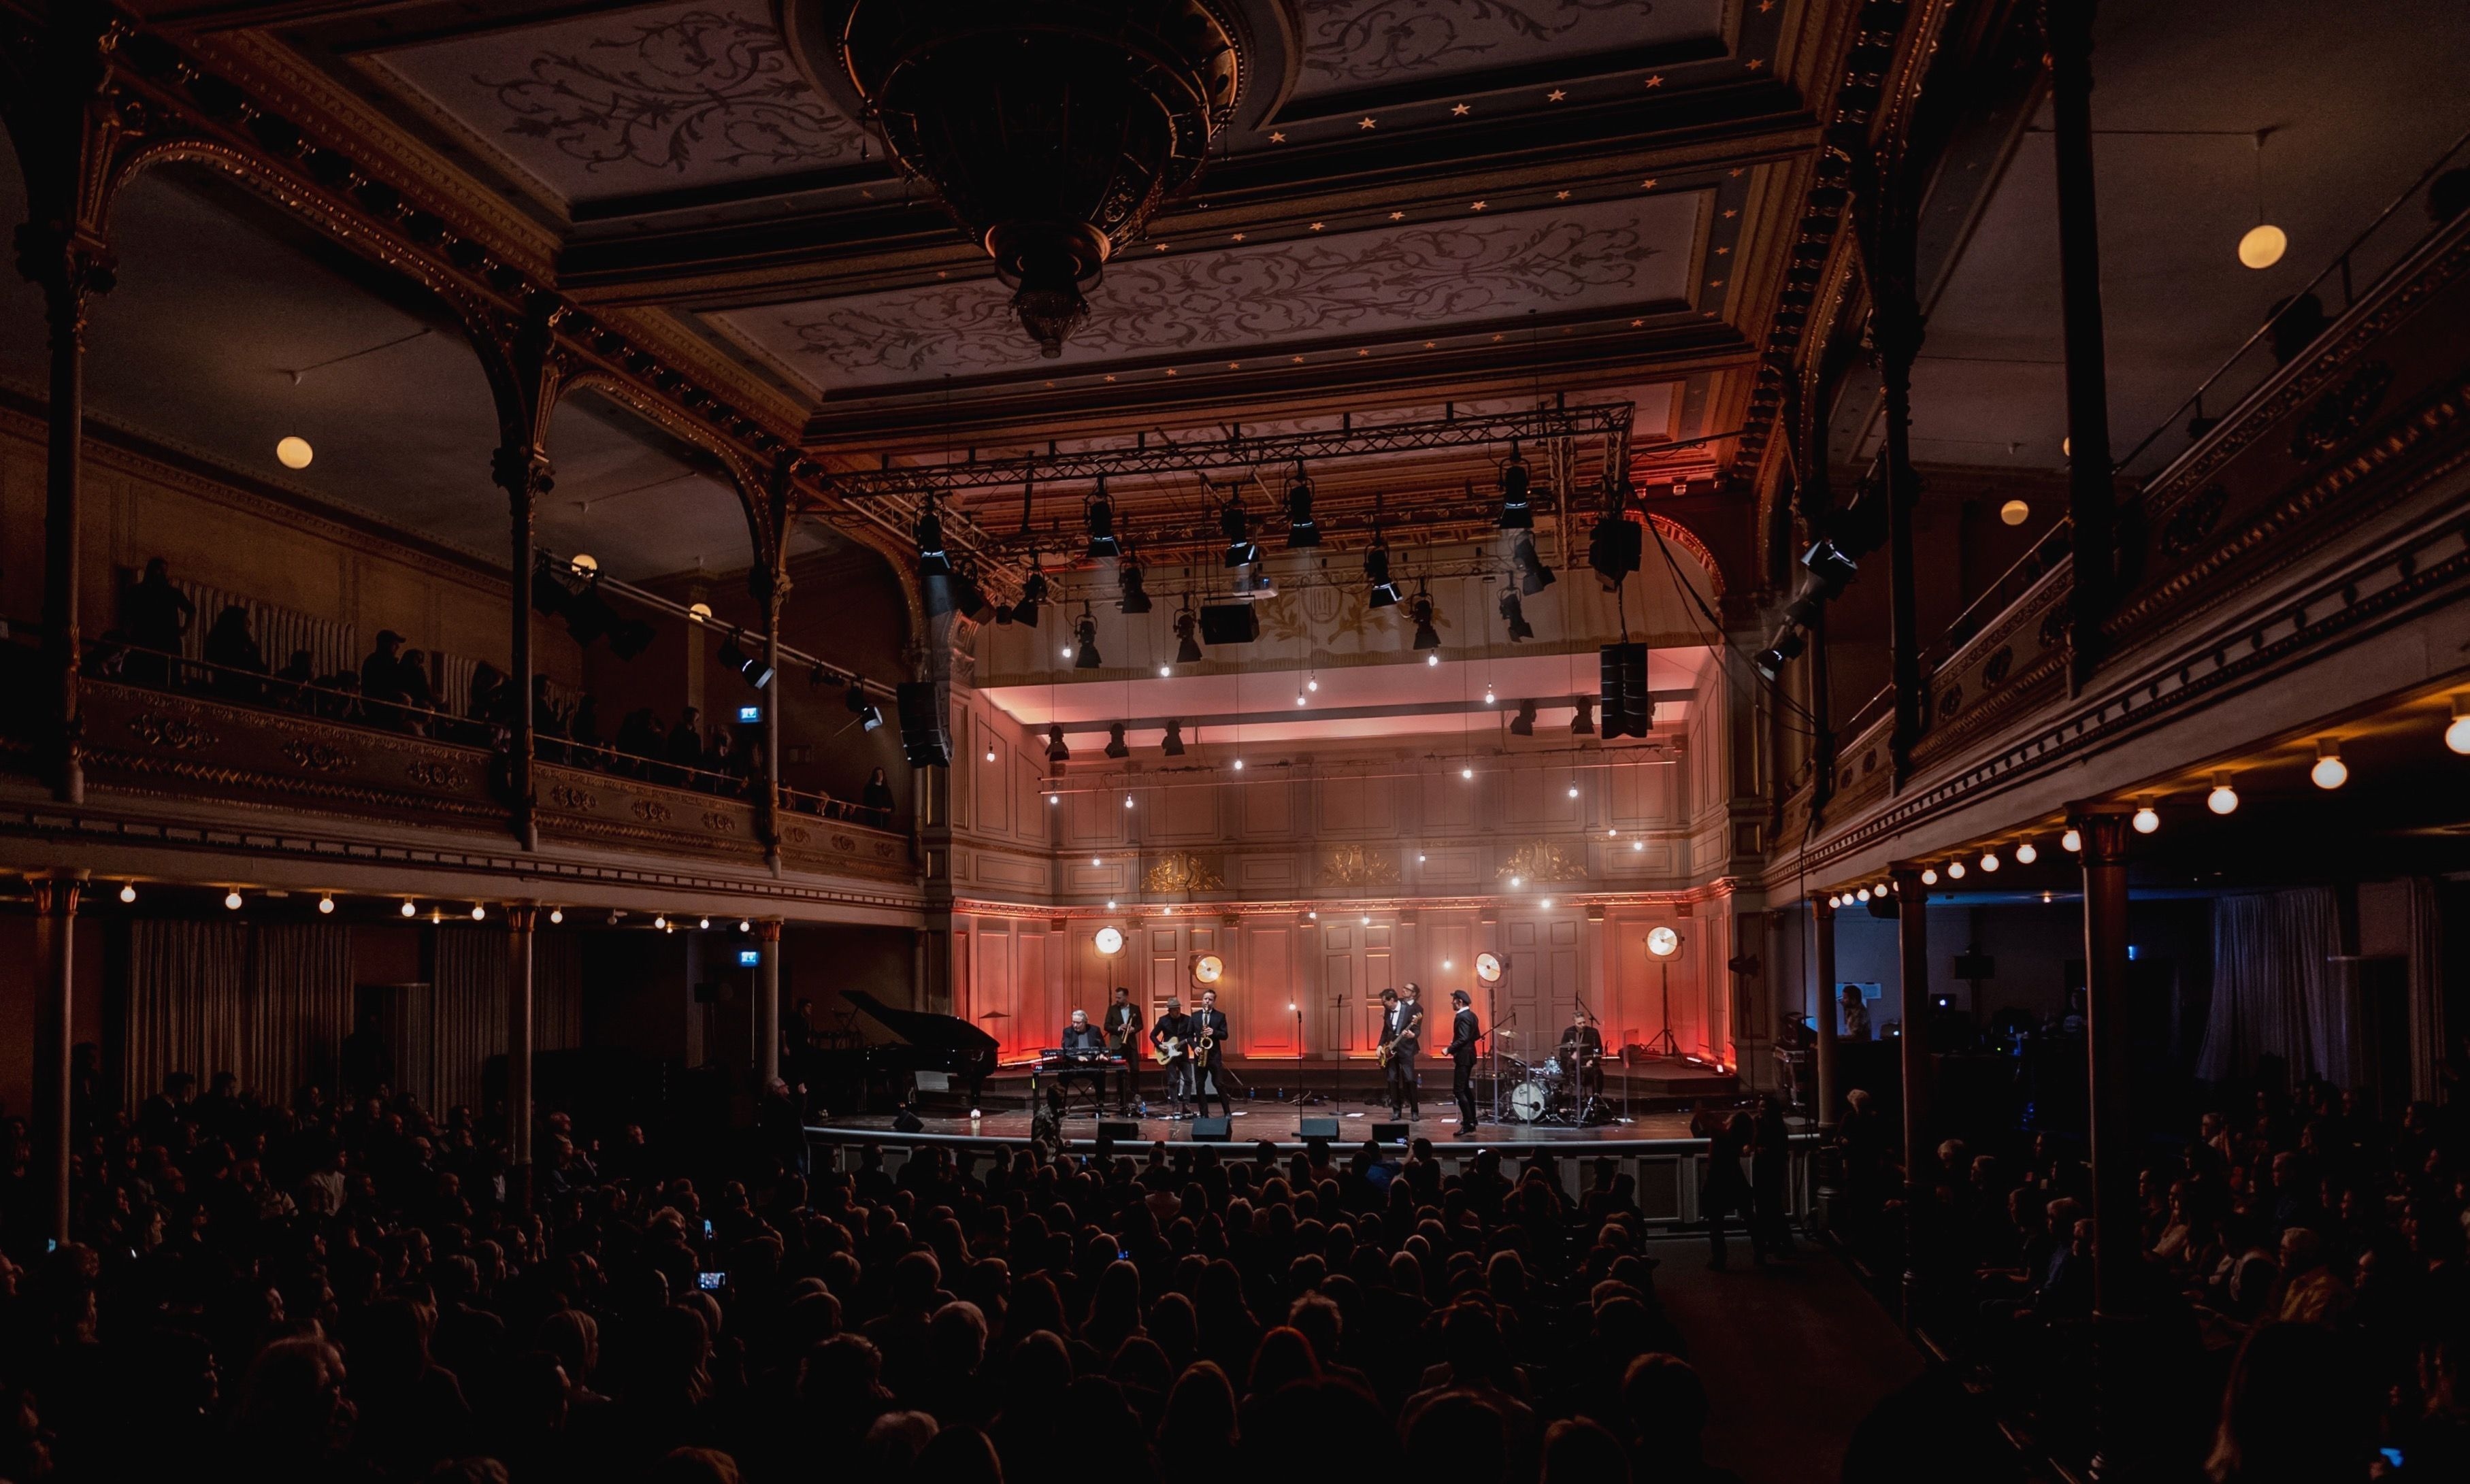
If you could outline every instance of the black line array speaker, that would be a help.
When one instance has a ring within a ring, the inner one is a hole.
[[[1298,1139],[1306,1141],[1317,1139],[1334,1141],[1339,1137],[1340,1124],[1337,1119],[1300,1119],[1298,1125]]]
[[[1643,738],[1648,735],[1652,720],[1652,706],[1647,684],[1647,645],[1638,642],[1604,644],[1599,649],[1600,685],[1600,735],[1606,739],[1627,736]]]
[[[1205,645],[1236,644],[1253,642],[1259,638],[1259,615],[1256,606],[1250,603],[1202,605],[1199,612],[1200,637]]]
[[[897,685],[897,704],[904,751],[912,768],[932,766],[948,767],[952,753],[932,682],[906,682]]]
[[[1227,1143],[1231,1141],[1231,1117],[1195,1119],[1191,1126],[1191,1139],[1195,1142]]]

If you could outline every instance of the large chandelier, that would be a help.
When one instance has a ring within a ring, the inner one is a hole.
[[[826,0],[824,16],[848,74],[899,162],[936,187],[952,217],[991,255],[1022,324],[1049,359],[1089,316],[1086,297],[1109,257],[1138,236],[1162,201],[1193,181],[1216,131],[1228,121],[1244,79],[1237,27],[1219,0]]]

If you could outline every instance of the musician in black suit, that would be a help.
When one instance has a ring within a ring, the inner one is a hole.
[[[1392,1117],[1421,1118],[1413,1060],[1419,1049],[1422,1012],[1419,1003],[1419,986],[1410,982],[1404,999],[1394,991],[1385,989],[1382,996],[1385,1009],[1383,1038],[1389,1054],[1384,1074]]]
[[[1105,1087],[1104,1062],[1107,1049],[1101,1032],[1089,1020],[1085,1010],[1075,1009],[1063,1032],[1060,1046],[1060,1064],[1057,1074],[1058,1086],[1067,1095],[1074,1080],[1085,1080],[1091,1088],[1091,1115],[1095,1117],[1103,1101]]]
[[[1145,1028],[1141,1011],[1131,1000],[1129,988],[1119,985],[1113,989],[1113,998],[1104,1016],[1102,1027],[1108,1048],[1125,1058],[1118,1076],[1118,1113],[1123,1116],[1132,1116],[1140,1101],[1138,1069],[1142,1055],[1141,1044]]]
[[[1602,1089],[1604,1046],[1601,1033],[1587,1011],[1582,1008],[1575,1010],[1573,1023],[1560,1039],[1556,1054],[1562,1066],[1571,1078],[1569,1085],[1578,1100],[1600,1095]]]
[[[1447,1049],[1453,1063],[1453,1095],[1460,1111],[1458,1137],[1473,1137],[1478,1122],[1473,1075],[1480,1032],[1478,1019],[1466,990],[1453,990],[1451,996],[1454,1007],[1452,1038]]]
[[[1183,1012],[1179,999],[1170,998],[1163,1011],[1149,1029],[1149,1041],[1153,1049],[1164,1051],[1170,1042],[1177,1043],[1177,1049],[1166,1063],[1167,1093],[1173,1104],[1172,1118],[1188,1117],[1190,1112],[1191,1060],[1188,1053],[1193,1020]]]
[[[1229,1032],[1228,1017],[1216,1008],[1216,990],[1203,989],[1200,1007],[1192,1015],[1191,1032],[1197,1043],[1204,1037],[1209,1043],[1205,1057],[1195,1061],[1194,1083],[1200,1115],[1206,1116],[1210,1101],[1214,1095],[1223,1115],[1231,1116],[1231,1107],[1223,1089],[1223,1051]]]

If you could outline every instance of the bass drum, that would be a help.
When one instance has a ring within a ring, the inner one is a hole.
[[[1522,1082],[1510,1090],[1509,1110],[1515,1120],[1522,1123],[1533,1123],[1544,1115],[1550,1103],[1550,1087],[1546,1080],[1540,1078]]]

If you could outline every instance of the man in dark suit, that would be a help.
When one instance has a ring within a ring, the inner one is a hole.
[[[1200,1115],[1206,1116],[1210,1101],[1214,1095],[1223,1115],[1231,1116],[1231,1108],[1221,1082],[1223,1067],[1223,1049],[1227,1042],[1229,1023],[1225,1014],[1218,1009],[1215,989],[1203,989],[1200,1007],[1191,1017],[1191,1030],[1196,1045],[1204,1040],[1208,1043],[1205,1055],[1195,1060],[1194,1082]]]
[[[1453,1094],[1459,1110],[1459,1137],[1474,1137],[1478,1121],[1473,1083],[1479,1031],[1478,1019],[1466,990],[1453,990],[1451,996],[1454,1007],[1453,1034],[1447,1050],[1454,1066]]]
[[[1420,987],[1410,982],[1403,998],[1390,991],[1384,990],[1385,1014],[1384,1040],[1390,1054],[1384,1072],[1392,1117],[1420,1118],[1420,1108],[1413,1062],[1419,1049],[1422,1011],[1418,1001]]]
[[[1108,1048],[1125,1058],[1118,1076],[1118,1113],[1123,1116],[1132,1116],[1140,1101],[1139,1064],[1143,1054],[1142,1041],[1145,1028],[1142,1013],[1126,987],[1119,985],[1113,989],[1113,998],[1103,1018],[1102,1029]]]
[[[1072,1081],[1085,1079],[1091,1089],[1091,1114],[1096,1117],[1102,1105],[1105,1087],[1105,1075],[1101,1065],[1107,1050],[1101,1031],[1089,1021],[1085,1010],[1075,1009],[1063,1032],[1060,1048],[1061,1063],[1065,1069],[1058,1072],[1058,1086],[1068,1095]]]

